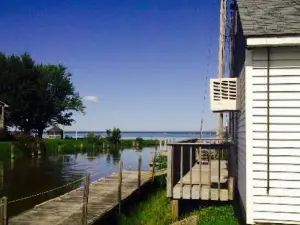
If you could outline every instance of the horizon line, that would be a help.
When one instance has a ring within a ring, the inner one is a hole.
[[[174,133],[183,132],[196,133],[200,133],[200,131],[179,131],[181,130],[175,131],[170,131],[164,130],[166,131],[121,131],[121,133],[126,133],[124,132],[129,133]],[[106,132],[106,130],[100,131],[102,130],[77,130],[77,132]],[[64,130],[64,132],[76,132],[76,130]],[[204,132],[217,132],[214,130],[207,130],[205,131],[201,131]]]

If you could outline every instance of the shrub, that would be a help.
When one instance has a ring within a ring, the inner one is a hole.
[[[99,135],[97,135],[93,132],[89,132],[86,138],[87,142],[89,143],[98,144],[98,145],[102,144],[103,141],[101,136]]]
[[[46,153],[46,146],[44,142],[40,138],[34,137],[25,133],[19,132],[21,133],[16,134],[15,138],[16,138],[17,141],[15,143],[16,147],[22,151],[25,155],[31,155],[33,152],[36,156],[40,150],[41,155]]]

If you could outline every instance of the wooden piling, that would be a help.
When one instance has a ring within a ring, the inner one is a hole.
[[[122,193],[122,176],[123,164],[121,159],[119,162],[119,170],[118,185],[118,196],[119,212],[119,216],[121,213],[121,209]]]
[[[4,210],[3,198],[1,198],[0,201],[0,224],[3,225],[4,223],[4,217],[3,210],[4,212],[3,208]]]
[[[2,206],[3,208],[3,224],[6,225],[8,224],[7,209],[7,198],[5,195],[3,198],[2,196],[2,200],[3,206]]]
[[[153,154],[152,161],[152,165],[153,163],[152,168],[152,182],[154,182],[155,173],[156,159],[155,154]]]
[[[138,189],[140,189],[141,185],[141,166],[142,160],[141,155],[139,155],[138,160]]]
[[[176,222],[178,220],[179,214],[179,200],[172,200],[172,222]]]
[[[59,143],[58,148],[58,152],[61,152],[61,149],[62,147]]]
[[[40,144],[38,141],[36,146],[37,148],[37,155],[40,156],[42,154]]]
[[[83,194],[83,198],[82,213],[81,222],[82,220],[82,225],[87,225],[87,215],[88,203],[89,187],[90,181],[90,177],[89,173],[86,173],[84,177],[84,181]]]
[[[0,224],[2,225],[6,225],[8,224],[7,211],[7,196],[6,198],[5,196],[1,198],[0,201],[0,220],[1,220]]]
[[[11,159],[14,159],[15,158],[14,149],[14,145],[12,143],[11,148]]]

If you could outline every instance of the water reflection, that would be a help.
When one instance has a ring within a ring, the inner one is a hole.
[[[149,170],[150,152],[154,152],[155,148],[133,149],[120,150],[116,149],[110,149],[104,152],[95,148],[91,151],[84,151],[71,154],[61,154],[54,156],[35,158],[16,158],[13,160],[8,159],[0,161],[0,196],[7,196],[9,201],[36,194],[63,185],[80,178],[86,171],[92,175],[97,174],[99,175],[91,177],[91,181],[118,171],[118,163],[121,158],[123,161],[124,169],[137,169],[138,156],[142,154],[142,170]],[[14,203],[8,205],[9,216],[17,214],[31,208],[35,205],[47,200],[55,197],[80,186],[82,184],[78,183],[77,184],[43,195],[27,200]]]
[[[1,181],[0,186],[0,191],[3,191],[4,185],[4,167],[3,162],[0,162],[0,183]]]

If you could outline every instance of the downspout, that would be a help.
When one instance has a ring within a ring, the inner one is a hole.
[[[269,195],[270,187],[270,47],[267,47],[267,195]]]

